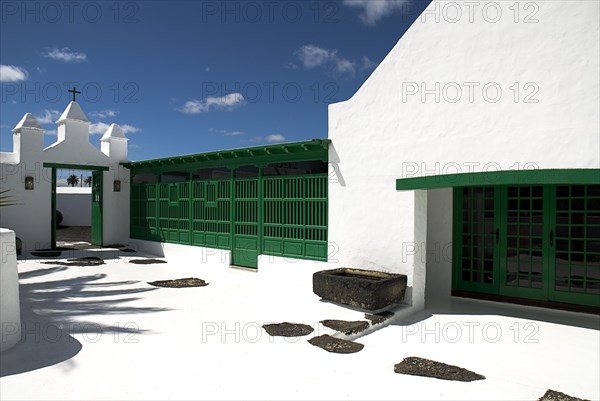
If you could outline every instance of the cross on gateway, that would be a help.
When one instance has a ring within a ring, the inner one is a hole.
[[[74,86],[72,90],[68,90],[68,92],[73,94],[73,101],[76,101],[76,94],[81,94],[81,92],[76,90],[76,89]]]

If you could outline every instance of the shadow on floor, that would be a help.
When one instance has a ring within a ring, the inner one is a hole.
[[[394,323],[394,325],[411,325],[425,320],[435,315],[455,315],[500,316],[535,321],[539,321],[556,324],[596,330],[600,330],[600,318],[596,315],[579,313],[553,309],[505,303],[489,301],[455,297],[442,298],[434,299],[427,302],[424,310],[418,312],[399,322]]]
[[[107,276],[103,274],[89,274],[73,278],[53,280],[52,275],[69,268],[64,266],[47,267],[41,264],[39,269],[19,273],[20,287],[22,340],[15,347],[2,353],[0,364],[0,377],[31,371],[66,361],[75,356],[85,346],[75,336],[85,342],[86,338],[96,343],[101,335],[126,334],[146,334],[151,331],[138,328],[136,324],[108,325],[91,320],[87,321],[84,316],[134,315],[169,311],[169,308],[132,306],[126,304],[139,299],[138,294],[157,290],[157,288],[132,288],[138,281],[126,281],[100,282]],[[22,283],[22,280],[47,276],[44,282]]]

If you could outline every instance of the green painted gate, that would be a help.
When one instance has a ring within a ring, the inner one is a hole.
[[[234,180],[235,194],[233,202],[234,207],[233,224],[233,241],[232,258],[231,263],[234,265],[256,268],[258,263],[258,255],[260,254],[259,227],[259,178],[247,178]]]
[[[128,163],[124,164],[131,172],[130,234],[132,238],[222,249],[231,251],[231,264],[257,268],[259,255],[265,255],[327,261],[328,185],[328,149],[330,140],[315,140],[228,150]]]
[[[92,195],[91,214],[92,222],[91,241],[93,245],[102,246],[103,244],[103,171],[92,171]]]
[[[517,185],[509,186],[468,187],[455,189],[453,272],[453,289],[486,293],[513,297],[596,306],[600,306],[600,185]]]
[[[232,241],[231,234],[231,180],[212,180],[194,181],[191,183],[192,187],[192,245],[203,246],[221,249],[230,249]]]
[[[328,174],[315,174],[296,176],[263,177],[260,173],[258,177],[205,180],[195,180],[173,183],[131,184],[131,237],[141,239],[232,250],[232,265],[256,268],[259,254],[327,261],[327,204]]]

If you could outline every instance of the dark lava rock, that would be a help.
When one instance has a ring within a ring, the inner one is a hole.
[[[166,261],[157,259],[133,259],[135,260],[130,260],[129,263],[145,265],[148,264],[158,264],[167,263]]]
[[[364,347],[364,345],[356,342],[339,339],[333,337],[328,335],[321,335],[308,340],[308,342],[315,346],[319,347],[329,352],[335,353],[346,354],[355,353],[361,351]]]
[[[365,321],[355,321],[333,320],[324,320],[320,322],[325,326],[334,330],[341,332],[348,335],[361,332],[369,328],[369,323]]]
[[[311,326],[304,324],[284,322],[285,323],[273,324],[266,324],[262,326],[268,334],[272,336],[295,337],[304,336],[310,334],[315,330]]]
[[[183,278],[185,279],[166,280],[150,282],[147,283],[153,286],[168,288],[178,288],[197,287],[201,287],[206,286],[210,284],[201,279],[195,278]]]
[[[446,364],[439,362],[417,357],[409,357],[404,359],[401,363],[395,365],[393,370],[397,373],[419,376],[436,378],[446,380],[460,381],[467,382],[485,379],[485,377],[471,371],[455,366]]]
[[[586,401],[586,400],[570,396],[561,392],[556,391],[552,390],[549,389],[538,401]]]
[[[385,311],[380,313],[374,314],[365,314],[365,319],[370,320],[373,325],[379,324],[382,323],[387,320],[393,316],[394,316],[394,313],[390,311]]]
[[[47,264],[57,265],[70,266],[78,266],[82,267],[89,266],[97,266],[105,264],[104,260],[100,258],[96,257],[84,257],[80,258],[68,259],[66,262],[58,261],[54,262],[41,262]]]
[[[400,303],[404,298],[408,276],[377,271],[346,268],[337,269],[320,271],[313,274],[313,292],[322,298],[340,304],[348,305],[368,311],[378,311],[389,307],[390,305]]]
[[[49,257],[58,257],[62,255],[62,252],[60,251],[35,251],[31,252],[31,254],[32,256],[44,258]]]
[[[133,249],[129,248],[122,248],[124,249],[119,249],[120,252],[131,253],[136,253],[137,251]]]

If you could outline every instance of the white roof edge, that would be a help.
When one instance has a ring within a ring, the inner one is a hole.
[[[45,130],[43,128],[37,119],[30,113],[26,113],[16,126],[13,129],[13,133],[18,133],[23,128],[38,130],[43,131]]]
[[[101,141],[107,141],[110,139],[115,139],[128,140],[123,131],[119,125],[115,123],[112,123],[107,130],[100,140]]]
[[[77,102],[71,101],[60,117],[56,122],[58,124],[64,121],[68,120],[72,120],[85,122],[89,123],[89,120]]]

